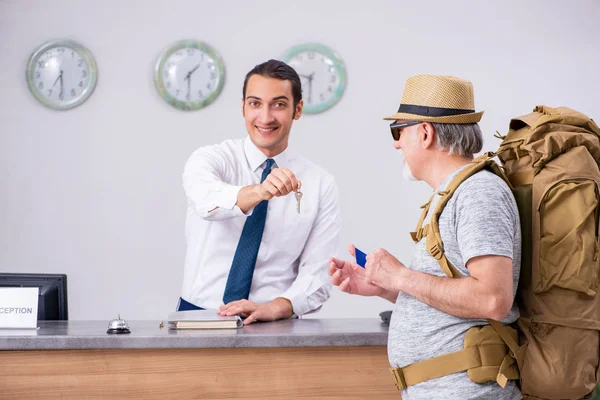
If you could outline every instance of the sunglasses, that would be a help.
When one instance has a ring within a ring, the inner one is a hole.
[[[409,126],[416,125],[422,123],[419,121],[406,121],[408,122],[396,123],[391,123],[390,126],[391,133],[393,137],[394,141],[398,141],[400,138],[401,129]]]

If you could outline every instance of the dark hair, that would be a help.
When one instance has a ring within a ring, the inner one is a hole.
[[[294,110],[302,98],[302,91],[300,77],[294,69],[282,61],[272,59],[255,66],[252,70],[248,72],[245,78],[243,86],[243,99],[246,99],[246,89],[249,78],[254,75],[260,75],[264,77],[268,77],[283,80],[290,80],[292,85],[292,90]]]

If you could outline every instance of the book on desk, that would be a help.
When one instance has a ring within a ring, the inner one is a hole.
[[[217,314],[217,310],[190,310],[186,311],[177,311],[169,314],[168,319],[169,329],[233,329],[242,327],[242,319],[238,316],[224,316]]]

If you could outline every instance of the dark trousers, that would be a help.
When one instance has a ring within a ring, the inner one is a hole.
[[[204,310],[204,308],[195,305],[187,301],[180,297],[179,302],[177,309],[177,311],[197,310]]]

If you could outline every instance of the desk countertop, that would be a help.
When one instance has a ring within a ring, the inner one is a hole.
[[[51,350],[74,349],[115,349],[119,348],[132,349],[183,348],[243,348],[300,347],[377,346],[387,345],[388,327],[379,319],[298,319],[259,323],[254,323],[239,329],[203,330],[193,330],[177,331],[159,327],[160,321],[129,321],[131,334],[107,334],[108,321],[39,321],[37,330],[14,330],[0,329],[0,350]]]

